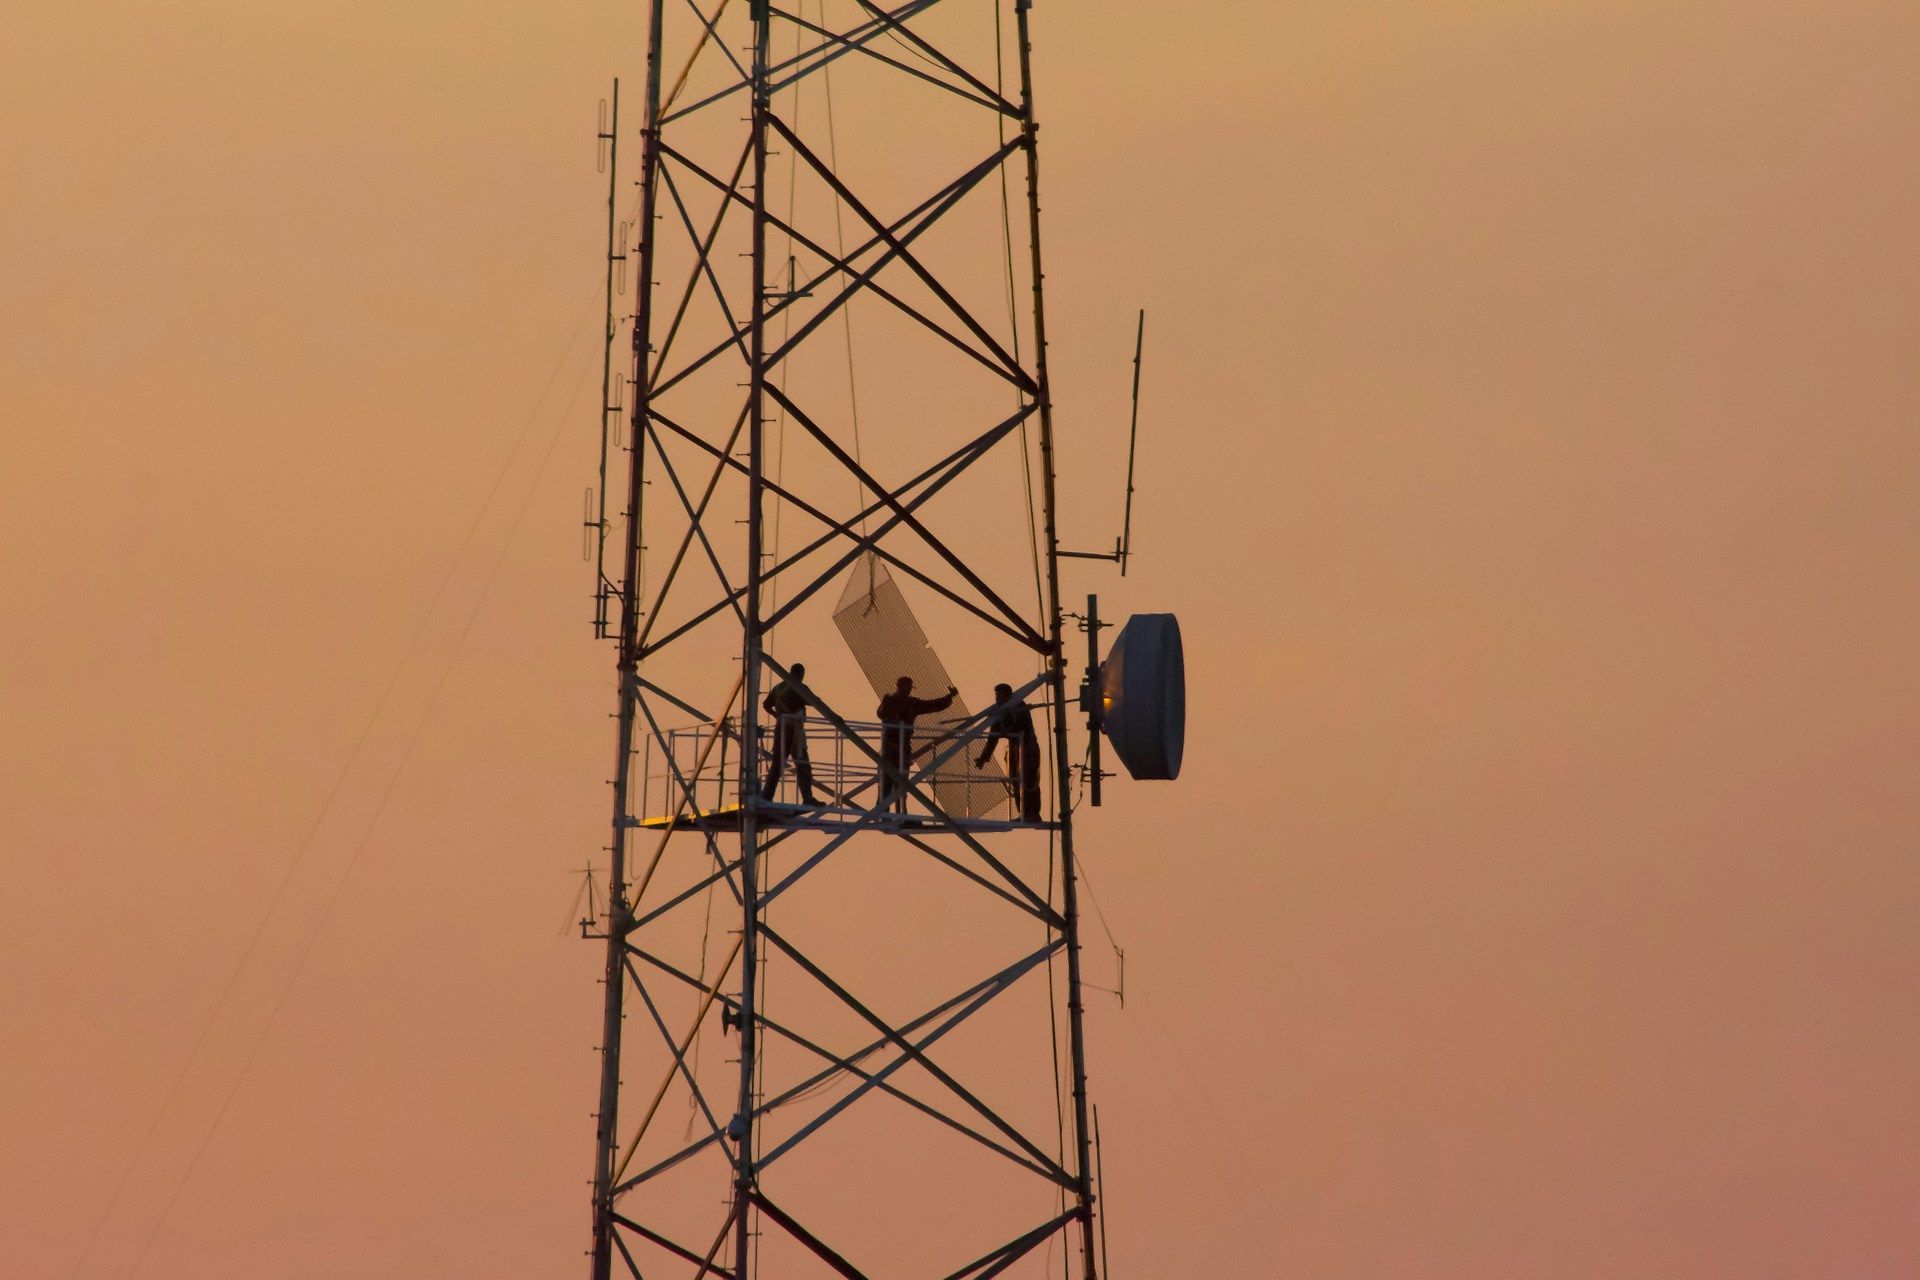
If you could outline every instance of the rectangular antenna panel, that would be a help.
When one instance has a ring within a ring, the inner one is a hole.
[[[893,578],[879,558],[869,553],[854,565],[834,613],[834,621],[872,687],[877,699],[893,691],[900,676],[911,677],[917,697],[939,697],[953,682]],[[1009,804],[1009,792],[1001,771],[974,766],[981,745],[976,738],[955,753],[939,767],[932,793],[944,811],[955,817],[978,817]],[[963,697],[958,697],[947,711],[920,718],[915,727],[915,751],[934,743],[949,726],[971,715]],[[953,745],[943,742],[934,750],[944,755]],[[915,768],[925,767],[931,757],[919,756]]]

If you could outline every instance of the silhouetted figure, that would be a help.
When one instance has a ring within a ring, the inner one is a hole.
[[[948,709],[958,694],[951,685],[943,698],[921,699],[912,696],[913,680],[907,676],[900,676],[894,692],[882,698],[876,713],[881,723],[881,755],[883,763],[883,782],[877,808],[884,809],[890,806],[904,813],[908,777],[913,754],[913,725],[919,715]]]
[[[772,800],[786,762],[792,760],[797,781],[805,804],[816,804],[806,733],[807,708],[811,694],[804,684],[805,665],[797,662],[792,665],[788,677],[773,688],[763,701],[763,709],[773,715],[771,762],[762,790],[762,800]]]
[[[995,702],[985,718],[987,735],[984,747],[975,761],[976,766],[985,766],[991,758],[997,742],[1004,740],[1008,747],[1008,771],[1023,822],[1042,822],[1040,781],[1041,751],[1031,711],[1024,702],[1015,699],[1011,685],[1003,683],[995,686]]]

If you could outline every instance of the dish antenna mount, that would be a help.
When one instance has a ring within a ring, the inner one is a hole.
[[[1130,615],[1102,662],[1099,653],[1098,631],[1113,624],[1099,620],[1097,596],[1090,595],[1082,625],[1088,636],[1088,664],[1080,692],[1080,707],[1088,713],[1089,747],[1087,774],[1092,805],[1102,804],[1102,771],[1101,740],[1104,735],[1130,777],[1140,780],[1173,780],[1179,775],[1184,752],[1185,696],[1183,644],[1177,618],[1171,613]]]

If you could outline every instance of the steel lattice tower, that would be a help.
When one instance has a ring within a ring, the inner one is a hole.
[[[602,433],[615,464],[588,516],[602,549],[597,627],[617,640],[619,683],[608,904],[589,932],[606,946],[591,1275],[923,1275],[979,1280],[1005,1273],[1096,1278],[1097,1245],[1070,784],[1074,779],[1048,371],[1028,0],[908,0],[889,9],[868,0],[650,0],[639,160],[630,379],[610,378]],[[835,598],[875,602],[883,579],[939,613],[942,642],[1015,673],[1045,738],[1048,805],[1038,821],[976,802],[983,716],[955,714],[922,733],[902,814],[875,804],[881,760],[864,696],[810,695],[812,761],[831,800],[816,807],[761,797],[774,727],[762,701],[832,634],[818,627]],[[867,428],[805,368],[852,367],[854,305],[875,339],[899,405],[869,406]],[[1009,529],[1036,555],[1030,605],[1012,604],[1005,558],[978,552]],[[626,236],[614,230],[617,184],[609,203],[609,317]],[[849,109],[856,84],[899,111]],[[935,892],[903,887],[920,874],[943,878]],[[609,523],[606,487],[626,490]],[[982,289],[981,261],[1006,274]]]

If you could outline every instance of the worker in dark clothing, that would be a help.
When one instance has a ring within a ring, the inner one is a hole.
[[[805,666],[797,662],[792,665],[788,677],[773,688],[763,701],[763,709],[774,717],[770,766],[762,790],[762,800],[772,800],[786,762],[791,759],[804,804],[816,804],[806,733],[807,708],[812,696],[804,684]]]
[[[1031,711],[1023,701],[1015,700],[1011,685],[1003,683],[995,686],[995,702],[985,718],[986,743],[975,761],[976,767],[983,767],[990,761],[996,742],[1004,740],[1008,747],[1008,770],[1023,822],[1041,822],[1040,746]]]
[[[876,713],[881,723],[881,755],[883,763],[883,782],[877,808],[884,809],[890,806],[904,813],[908,777],[913,756],[913,725],[919,715],[946,710],[957,697],[957,690],[951,685],[943,698],[925,699],[912,697],[913,681],[909,676],[900,676],[894,692],[882,698]]]

